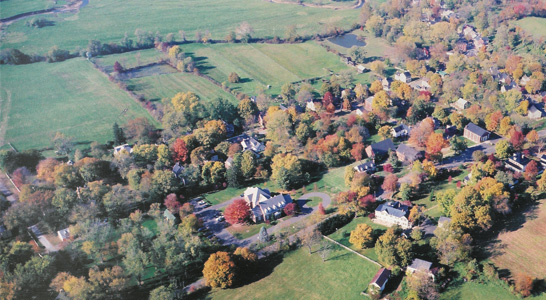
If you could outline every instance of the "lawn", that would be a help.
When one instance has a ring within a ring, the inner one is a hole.
[[[242,240],[253,236],[257,234],[258,234],[262,227],[264,227],[267,229],[271,227],[271,224],[260,223],[258,224],[253,224],[238,226],[231,226],[226,229],[238,239]]]
[[[516,25],[521,27],[528,33],[532,35],[537,39],[544,38],[546,38],[546,18],[534,17],[526,17],[521,19],[514,22]]]
[[[96,39],[104,43],[120,41],[126,33],[135,40],[134,33],[137,28],[154,33],[158,32],[163,35],[174,33],[179,40],[179,30],[185,31],[188,39],[194,39],[196,31],[203,33],[209,31],[213,39],[223,39],[229,32],[233,31],[243,22],[247,21],[254,30],[253,37],[284,37],[288,26],[295,25],[299,35],[311,35],[324,32],[327,27],[333,25],[348,29],[357,19],[359,9],[338,11],[329,9],[304,7],[296,5],[283,5],[261,0],[238,1],[234,0],[213,0],[204,2],[195,0],[180,1],[172,0],[159,0],[151,2],[146,0],[121,1],[113,0],[97,0],[93,1],[76,13],[65,13],[46,17],[55,22],[55,25],[38,29],[29,28],[24,25],[25,20],[18,21],[8,27],[6,38],[2,43],[1,48],[19,48],[31,53],[46,53],[54,44],[63,49],[73,50],[78,47],[83,48],[87,46],[89,40]]]
[[[183,45],[183,50],[194,58],[201,72],[210,76],[220,83],[225,82],[232,89],[248,94],[255,94],[258,89],[264,89],[271,94],[279,94],[283,84],[316,77],[329,76],[331,71],[338,72],[347,68],[336,55],[327,52],[321,47],[313,42],[297,44],[284,44],[280,45],[272,44],[223,44],[205,45],[199,44]],[[230,72],[236,72],[241,79],[241,83],[227,83]],[[270,88],[266,89],[268,84]]]
[[[384,38],[377,37],[365,30],[358,29],[351,32],[352,34],[363,37],[366,44],[364,47],[366,51],[366,55],[369,59],[373,60],[381,58],[388,57],[394,53],[394,48],[388,44],[388,42]],[[338,45],[326,40],[324,44],[337,51],[346,55],[350,52],[350,48],[346,48],[342,46]]]
[[[108,80],[106,76],[94,68],[91,63],[82,58],[76,58],[65,62],[57,63],[37,63],[28,65],[12,66],[6,65],[0,66],[1,81],[0,108],[2,120],[0,134],[0,145],[10,142],[19,150],[30,149],[42,149],[51,146],[51,140],[56,132],[61,132],[70,137],[78,144],[86,144],[96,141],[103,143],[112,139],[111,135],[113,123],[125,124],[128,120],[144,116],[156,124],[146,110],[124,92]]]
[[[362,299],[360,292],[364,290],[379,268],[354,254],[338,246],[330,255],[328,260],[323,263],[318,253],[309,254],[308,249],[300,249],[286,254],[282,262],[278,265],[264,266],[268,269],[272,268],[272,272],[266,277],[238,288],[212,291],[209,295],[212,299],[229,299],[233,300],[240,299]]]
[[[499,253],[491,258],[494,263],[500,268],[507,269],[514,275],[521,272],[540,279],[546,279],[546,244],[546,201],[544,198],[538,207],[532,209],[525,213],[525,223],[516,230],[512,231],[506,231],[499,234],[498,239],[500,242],[493,248]]]
[[[150,218],[147,218],[146,220],[142,222],[142,226],[150,230],[154,235],[154,236],[158,234],[158,226],[155,220]]]
[[[352,245],[349,241],[351,231],[352,231],[356,228],[358,224],[366,224],[370,226],[374,229],[374,235],[377,236],[381,235],[385,230],[386,232],[387,227],[377,224],[373,222],[367,217],[356,217],[349,223],[334,233],[328,236],[329,237],[346,246],[376,261],[377,261],[377,255],[374,248],[362,249],[358,249]]]
[[[0,2],[0,18],[5,18],[28,12],[46,9],[61,5],[56,5],[56,1],[50,0],[27,0],[23,1],[19,0],[4,0]]]

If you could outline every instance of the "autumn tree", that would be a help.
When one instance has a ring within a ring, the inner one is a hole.
[[[417,146],[421,147],[425,146],[427,141],[429,137],[434,131],[434,127],[433,123],[428,120],[431,120],[427,118],[416,125],[411,131],[410,135],[409,142]]]
[[[536,144],[539,140],[540,137],[536,130],[531,130],[526,136],[526,140],[532,145],[536,145]]]
[[[522,150],[522,149],[524,142],[525,137],[522,132],[518,130],[512,129],[510,132],[510,142],[515,150],[518,151]]]
[[[234,262],[230,254],[222,251],[217,252],[212,254],[204,264],[203,275],[205,279],[208,286],[215,288],[220,288],[224,289],[232,286],[235,280],[236,274],[236,267]]]
[[[532,183],[534,183],[538,174],[538,165],[536,161],[532,160],[531,160],[525,169],[524,176],[526,180]]]
[[[391,192],[392,192],[396,191],[398,183],[398,178],[396,174],[390,174],[386,176],[382,185],[381,188],[386,191]]]
[[[189,158],[189,152],[185,143],[184,139],[180,138],[178,138],[173,145],[172,153],[174,162],[179,162],[183,164],[187,162]]]
[[[244,199],[236,199],[227,207],[224,214],[227,222],[233,225],[238,224],[242,224],[247,222],[250,216],[250,207]]]
[[[295,155],[291,154],[278,154],[273,157],[271,166],[272,172],[271,178],[277,181],[278,184],[284,189],[290,189],[300,185],[303,181],[303,175],[302,166],[300,161]]]
[[[440,133],[433,133],[427,138],[426,145],[426,151],[427,153],[432,159],[437,161],[441,159],[442,155],[442,154],[441,150],[448,145],[448,142],[444,139],[442,134]]]
[[[369,225],[365,224],[358,224],[356,228],[352,231],[351,232],[349,242],[355,246],[356,248],[361,249],[367,248],[371,246],[373,242],[374,238],[373,237],[373,230]]]
[[[240,82],[240,78],[238,74],[234,72],[232,72],[229,74],[228,81],[231,83],[238,83]]]
[[[302,237],[302,241],[303,245],[307,246],[308,249],[310,254],[311,254],[312,247],[317,244],[322,240],[322,234],[316,229],[312,229],[308,228],[307,230],[306,228]]]
[[[519,293],[524,297],[526,297],[530,296],[533,289],[533,285],[534,279],[528,275],[526,274],[521,273],[516,276],[515,283],[515,291]]]

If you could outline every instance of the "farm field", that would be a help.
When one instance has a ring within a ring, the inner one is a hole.
[[[217,98],[222,98],[230,100],[235,103],[237,101],[235,97],[209,81],[201,77],[191,74],[189,73],[174,73],[148,76],[130,79],[127,82],[130,89],[137,94],[142,94],[145,99],[152,101],[158,101],[164,98],[171,98],[177,93],[191,91],[198,95],[202,101],[205,101]]]
[[[512,300],[522,299],[521,297],[511,294],[509,290],[498,283],[492,282],[479,283],[475,281],[469,281],[460,285],[448,288],[447,290],[440,295],[440,300]],[[531,296],[524,299],[537,300],[546,300],[546,294],[542,294],[538,296]]]
[[[138,117],[145,117],[156,124],[146,110],[111,82],[83,58],[76,58],[65,62],[49,64],[43,63],[15,66],[1,66],[2,82],[0,106],[2,120],[0,134],[0,144],[11,142],[18,150],[31,149],[43,149],[51,146],[51,140],[56,132],[61,132],[70,137],[74,137],[74,142],[84,144],[96,141],[103,143],[111,139],[112,123],[117,122],[122,125],[129,120]]]
[[[500,243],[494,246],[494,250],[500,253],[491,258],[494,263],[500,268],[507,269],[514,275],[521,272],[540,279],[546,278],[546,264],[543,263],[546,261],[546,199],[543,199],[538,207],[530,211],[525,213],[525,223],[518,229],[514,231],[500,233],[498,237]]]
[[[192,44],[182,45],[182,49],[194,58],[200,71],[220,82],[228,82],[228,77],[231,72],[235,72],[241,77],[241,82],[236,84],[227,83],[230,88],[248,94],[255,94],[258,88],[266,89],[267,84],[271,86],[269,94],[279,94],[283,84],[315,77],[330,76],[330,71],[338,72],[347,68],[336,55],[327,52],[314,42],[297,44],[264,44],[260,43],[248,44],[216,44],[212,45]]]
[[[318,253],[309,254],[306,248],[301,248],[285,255],[280,265],[265,266],[264,269],[273,269],[270,275],[257,281],[238,288],[212,291],[209,295],[212,299],[334,299],[362,299],[360,292],[364,290],[379,268],[354,254],[337,246],[331,253],[328,260],[323,263]]]
[[[517,25],[521,27],[528,33],[532,35],[536,38],[538,39],[542,38],[546,38],[546,18],[534,17],[526,17],[521,19],[514,22]]]
[[[91,2],[76,13],[67,13],[44,17],[54,22],[55,25],[38,29],[30,28],[24,25],[25,19],[13,23],[7,30],[7,34],[2,41],[2,48],[23,48],[30,53],[45,53],[56,44],[60,49],[74,50],[78,47],[83,48],[87,46],[89,40],[96,39],[104,43],[117,42],[127,33],[133,40],[135,30],[140,29],[160,34],[175,33],[179,39],[178,32],[183,29],[189,39],[194,39],[196,31],[203,33],[209,31],[213,39],[222,39],[244,21],[248,22],[254,30],[253,37],[284,37],[288,26],[295,25],[299,35],[311,35],[324,32],[327,27],[332,25],[344,28],[349,28],[359,15],[359,10],[337,10],[277,4],[261,0],[238,1],[234,0],[213,0],[205,2],[194,0],[183,1],[161,0],[151,2],[144,0],[135,0],[130,2],[111,0],[96,0]]]
[[[23,1],[17,0],[4,0],[0,2],[0,18],[5,18],[28,12],[46,9],[62,5],[62,3],[57,3],[53,0],[27,0]],[[64,2],[63,0],[58,2]]]
[[[116,61],[120,63],[124,69],[129,69],[153,63],[158,62],[163,58],[164,54],[154,48],[153,49],[149,49],[133,51],[124,53],[101,56],[93,58],[94,62],[103,68],[108,72],[114,72],[113,67]]]

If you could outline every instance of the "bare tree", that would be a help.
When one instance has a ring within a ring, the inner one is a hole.
[[[307,245],[310,255],[312,252],[312,248],[315,244],[319,243],[322,237],[321,233],[316,229],[313,230],[307,229],[304,233],[302,237],[302,242],[306,247]]]
[[[332,244],[327,240],[323,240],[320,247],[319,252],[320,257],[321,257],[323,262],[325,262],[328,258],[333,248]]]

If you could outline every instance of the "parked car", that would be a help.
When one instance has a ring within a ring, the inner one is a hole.
[[[215,219],[217,220],[215,221],[221,222],[225,220],[224,216],[221,216],[221,215]]]

